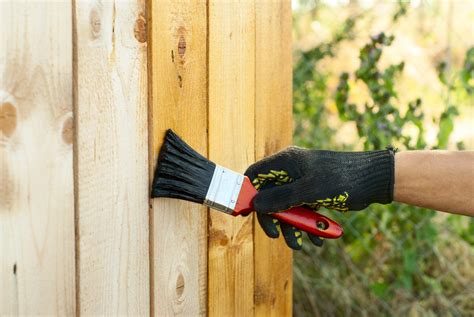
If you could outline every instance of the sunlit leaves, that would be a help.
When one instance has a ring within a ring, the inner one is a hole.
[[[460,75],[462,84],[465,89],[470,95],[474,94],[474,47],[471,47],[466,53],[465,62],[464,60],[463,68]]]

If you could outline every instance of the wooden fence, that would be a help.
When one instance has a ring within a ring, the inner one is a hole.
[[[90,315],[94,314],[252,316],[290,315],[292,295],[291,254],[282,241],[267,239],[252,216],[237,219],[195,204],[167,199],[149,200],[149,185],[165,129],[173,128],[195,148],[217,163],[241,172],[252,162],[283,148],[291,142],[291,10],[289,1],[136,1],[9,1],[0,4],[0,314]]]

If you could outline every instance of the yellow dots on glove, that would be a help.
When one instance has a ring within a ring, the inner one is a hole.
[[[257,190],[260,190],[265,184],[270,183],[270,182],[275,184],[276,185],[281,185],[292,182],[293,180],[288,174],[288,172],[283,170],[278,171],[276,170],[270,170],[269,173],[265,174],[261,173],[262,174],[258,174],[256,178],[252,180],[252,183]]]
[[[276,227],[279,233],[281,233],[280,223],[279,223],[278,219],[274,218],[272,220]]]
[[[296,240],[299,246],[303,245],[302,244],[302,235],[301,231],[298,230],[294,232],[294,234],[296,238]],[[297,228],[292,227],[295,229]]]
[[[322,199],[316,201],[319,205],[329,209],[331,209],[344,212],[344,211],[348,211],[348,206],[347,208],[346,203],[350,195],[346,192],[342,193],[344,194],[340,194],[332,198],[328,198]]]

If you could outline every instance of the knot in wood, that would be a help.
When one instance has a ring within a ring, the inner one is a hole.
[[[69,117],[64,121],[62,131],[62,138],[65,144],[72,144],[73,140],[73,126],[74,126],[72,117]]]
[[[147,37],[146,20],[144,15],[143,12],[140,12],[134,26],[134,35],[138,42],[143,43],[147,42]]]
[[[91,36],[94,39],[98,38],[100,36],[101,28],[101,18],[99,10],[97,8],[93,8],[90,13]]]
[[[184,276],[180,273],[177,278],[176,285],[176,293],[178,297],[181,297],[184,292],[185,284]]]
[[[180,57],[180,58],[184,58],[184,57],[186,50],[186,46],[187,44],[184,36],[182,34],[179,38],[178,47],[178,53]]]
[[[0,132],[4,134],[6,137],[10,137],[12,135],[16,128],[17,124],[17,111],[15,107],[9,102],[5,102],[2,104],[0,104]]]

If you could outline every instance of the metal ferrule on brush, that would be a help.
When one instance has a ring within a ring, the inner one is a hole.
[[[243,175],[221,166],[216,165],[210,185],[203,204],[226,213],[232,214],[235,208],[244,179]]]

